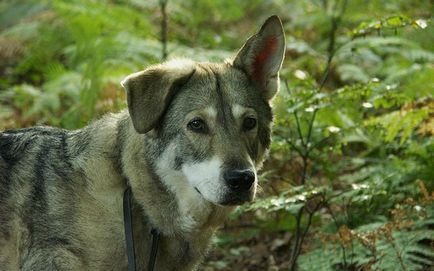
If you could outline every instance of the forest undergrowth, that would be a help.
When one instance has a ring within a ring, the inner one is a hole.
[[[285,60],[281,73],[281,91],[274,101],[275,119],[271,151],[260,177],[260,190],[256,202],[238,208],[214,240],[214,249],[199,270],[434,270],[434,140],[434,31],[432,21],[432,1],[329,0],[279,1],[204,0],[199,1],[162,0],[158,1],[120,0],[114,1],[68,0],[30,1],[2,1],[0,7],[0,130],[35,125],[52,125],[72,129],[79,128],[104,114],[125,108],[125,95],[119,83],[126,75],[167,58],[186,57],[201,61],[220,61],[235,54],[234,50],[270,15],[279,14],[284,24],[287,45]]]

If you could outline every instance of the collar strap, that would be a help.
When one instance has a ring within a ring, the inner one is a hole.
[[[128,262],[128,271],[136,271],[135,253],[133,233],[132,220],[132,197],[131,188],[128,186],[124,193],[123,200],[124,227],[125,233],[126,246]],[[153,271],[155,266],[158,249],[160,234],[157,229],[153,228],[151,230],[152,240],[151,251],[149,260],[148,265],[148,271]]]

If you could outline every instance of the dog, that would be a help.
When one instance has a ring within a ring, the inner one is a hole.
[[[285,40],[282,24],[277,15],[267,19],[257,34],[250,37],[234,58],[223,63],[200,63],[185,59],[168,61],[127,76],[121,84],[126,91],[128,109],[114,114],[109,114],[81,129],[72,131],[48,127],[36,127],[0,132],[0,270],[127,270],[127,255],[125,241],[123,213],[123,196],[127,186],[131,188],[134,237],[137,270],[146,270],[146,264],[150,254],[151,228],[157,229],[161,234],[155,270],[195,270],[207,252],[211,237],[235,206],[254,200],[257,183],[257,171],[266,156],[271,141],[272,109],[270,104],[279,87],[279,72],[284,58]]]

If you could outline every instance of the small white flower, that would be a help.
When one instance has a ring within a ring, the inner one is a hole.
[[[307,112],[313,112],[314,110],[314,108],[312,107],[308,107],[304,110]]]
[[[307,198],[303,195],[297,195],[295,198],[300,201],[305,201],[306,199]]]
[[[341,129],[338,127],[334,126],[331,126],[327,127],[327,128],[330,133],[336,133],[340,132]]]
[[[386,90],[396,89],[398,85],[397,84],[394,84],[390,85],[386,85]]]
[[[380,81],[379,78],[374,77],[374,79],[373,77],[371,81],[374,82],[379,82]]]
[[[374,106],[372,104],[368,102],[365,102],[361,105],[365,108],[371,108]]]
[[[305,72],[301,70],[297,70],[294,72],[294,76],[299,79],[301,80],[305,80],[307,77],[307,76],[306,72]]]
[[[419,19],[415,21],[415,22],[420,28],[425,29],[428,25],[426,20],[422,19]]]
[[[366,189],[370,187],[366,184],[352,184],[352,188],[355,190],[357,190]]]
[[[214,37],[214,41],[217,43],[221,43],[222,39],[223,38],[219,35],[215,35]]]
[[[276,199],[271,199],[270,203],[275,206],[277,207],[282,205],[282,199],[278,198]]]

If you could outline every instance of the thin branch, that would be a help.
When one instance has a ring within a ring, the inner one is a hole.
[[[335,54],[335,44],[337,28],[346,9],[347,4],[347,0],[344,0],[339,13],[336,17],[334,14],[330,17],[331,25],[328,48],[328,54],[326,66],[318,88],[316,92],[320,92],[324,86],[329,76],[332,61]],[[302,135],[300,121],[296,110],[293,112],[296,120],[297,129],[302,145],[304,148],[304,152],[298,148],[294,148],[301,156],[303,160],[302,179],[302,184],[304,185],[306,180],[309,155],[313,147],[310,144],[314,124],[317,114],[318,108],[315,108],[309,121],[307,137],[305,139]],[[307,223],[302,233],[301,232],[301,221],[303,214],[304,206],[298,211],[296,218],[296,239],[292,250],[290,270],[294,271],[296,267],[298,257],[301,251],[301,246],[308,232],[311,225],[313,214],[320,208],[321,204],[319,203],[315,208],[313,212],[309,214]],[[290,91],[286,80],[285,81],[287,90]],[[323,1],[324,5],[327,6],[327,1]],[[295,147],[292,143],[291,146]]]
[[[389,238],[386,238],[390,243],[395,252],[396,255],[398,259],[400,264],[403,271],[407,271],[407,269],[404,263],[404,261],[401,253],[399,252],[397,247],[391,234],[390,232],[390,240],[387,239]]]
[[[290,271],[294,271],[295,270],[298,256],[297,253],[299,245],[300,240],[301,220],[303,213],[304,207],[305,206],[301,207],[297,214],[296,221],[296,239],[293,248],[291,258],[291,262]]]
[[[314,214],[314,212],[308,214],[308,220],[304,230],[302,234],[299,242],[299,246],[298,247],[295,255],[294,258],[297,259],[301,252],[302,246],[302,245],[307,234],[307,232],[308,232],[312,222],[312,218]]]
[[[302,180],[301,178],[301,183],[303,186],[306,182],[307,176],[306,178],[307,174],[308,160],[308,152],[305,152],[307,153],[303,156],[302,157],[303,161],[302,176],[301,174]]]
[[[304,138],[301,131],[301,127],[298,115],[296,110],[295,109],[294,114],[296,121],[297,129],[299,136],[300,139],[303,146],[306,147],[307,145],[307,143],[305,143]]]
[[[166,60],[168,55],[167,50],[167,45],[168,27],[167,6],[168,0],[161,0],[159,1],[161,14],[162,15],[161,26],[161,33],[162,53],[162,60]]]
[[[327,202],[325,202],[325,206],[326,208],[330,214],[335,225],[337,230],[338,230],[338,234],[342,240],[342,236],[340,231],[339,230],[339,224],[337,220],[335,215],[332,210],[329,203]],[[339,242],[338,242],[340,247],[341,247],[343,255],[344,267],[345,269],[347,266],[346,254],[346,250],[344,246],[344,245]]]
[[[288,144],[302,157],[304,154],[301,149],[300,149],[291,141],[287,139],[285,140],[287,144]]]
[[[315,149],[321,145],[321,144],[325,142],[332,137],[330,136],[326,136],[328,137],[325,137],[318,141],[319,142],[314,143],[310,149]]]
[[[306,181],[306,177],[307,171],[309,152],[308,147],[308,143],[305,142],[304,139],[301,129],[300,119],[299,118],[297,112],[297,110],[294,110],[294,117],[295,117],[298,134],[302,144],[304,151],[299,148],[289,140],[286,140],[295,150],[302,158],[303,163],[302,163],[301,184],[304,185]],[[287,90],[290,95],[291,93],[288,84],[287,80],[285,80],[286,91]]]
[[[304,139],[304,138],[301,131],[301,127],[298,115],[296,110],[294,110],[294,113],[293,113],[296,120],[296,122],[298,134],[303,146],[305,147],[306,145]],[[287,91],[291,96],[291,92],[289,88],[287,80],[285,80],[285,86]]]
[[[329,37],[330,37],[327,52],[328,50],[328,55],[327,60],[326,67],[323,73],[323,76],[320,82],[317,92],[320,92],[329,78],[330,70],[332,61],[336,52],[335,47],[335,43],[337,30],[342,17],[345,12],[347,5],[347,0],[344,0],[339,13],[336,17],[333,13],[330,19],[331,27]],[[314,122],[318,108],[315,108],[312,114],[312,116],[309,122],[309,128],[306,142],[309,142],[311,137]]]
[[[307,141],[306,147],[308,151],[310,148],[310,144],[308,143],[310,143],[313,127],[314,121],[316,117],[316,114],[318,110],[319,109],[315,108],[312,114],[312,116],[310,120],[309,125],[308,133],[306,141]]]
[[[304,231],[303,231],[300,241],[301,244],[303,243],[306,236],[308,232],[312,222],[312,218],[314,214],[314,213],[318,210],[314,210],[316,211],[311,213],[309,213],[308,218],[307,224]],[[300,247],[298,253],[299,255],[301,251],[301,245]]]
[[[312,223],[312,219],[315,213],[319,210],[323,203],[324,199],[319,202],[316,205],[312,212],[309,212],[307,222],[305,227],[302,233],[300,235],[301,229],[301,218],[303,213],[304,207],[300,208],[299,213],[298,211],[296,222],[297,220],[296,229],[296,239],[291,258],[291,265],[290,270],[293,271],[295,270],[296,266],[297,259],[301,252],[302,246]]]

